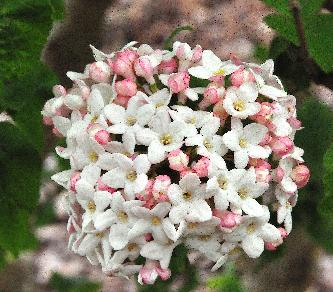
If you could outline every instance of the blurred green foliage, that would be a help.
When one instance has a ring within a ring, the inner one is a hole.
[[[38,204],[41,173],[42,156],[44,139],[40,111],[45,100],[51,98],[51,87],[57,80],[55,76],[40,60],[41,51],[46,41],[53,22],[63,16],[63,0],[20,0],[16,1],[8,0],[2,0],[0,7],[0,112],[5,111],[10,114],[16,124],[0,123],[0,200],[3,207],[0,223],[0,262],[4,263],[9,259],[18,256],[21,251],[36,247],[37,243],[32,231],[32,227]]]
[[[54,273],[49,283],[49,286],[56,291],[61,292],[95,292],[100,291],[100,286],[98,283],[92,282],[84,278],[79,277],[75,278],[70,278],[64,277],[58,273]]]
[[[230,292],[244,292],[245,290],[238,276],[234,267],[230,264],[225,268],[225,269],[222,274],[212,277],[207,281],[207,287],[213,289],[215,290],[213,291]]]

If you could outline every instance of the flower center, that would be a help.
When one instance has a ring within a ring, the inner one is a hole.
[[[117,216],[119,220],[120,221],[124,223],[126,223],[128,219],[128,215],[123,211],[119,211],[121,212],[118,212]]]
[[[243,111],[245,109],[245,105],[244,101],[243,101],[239,99],[235,101],[234,100],[233,105],[235,110],[241,112],[239,111]]]
[[[101,238],[104,236],[104,232],[97,232],[95,235],[96,237]]]
[[[155,104],[155,108],[159,108],[163,106],[164,104],[160,102]]]
[[[291,206],[291,204],[287,201],[285,204],[286,209],[287,208],[290,208]]]
[[[248,225],[246,229],[247,233],[249,234],[253,233],[256,229],[256,225],[253,223],[252,223]]]
[[[128,116],[126,120],[127,124],[127,125],[132,126],[136,123],[137,119],[136,118],[132,116]]]
[[[153,225],[159,225],[161,222],[160,218],[156,216],[152,217],[151,221]]]
[[[224,190],[226,190],[228,185],[228,183],[226,179],[221,177],[219,177],[217,181],[218,181],[219,187]]]
[[[95,201],[90,200],[87,205],[88,210],[92,213],[95,212],[96,208],[96,206],[94,202]]]
[[[241,199],[246,199],[248,196],[248,190],[243,188],[238,191],[238,195],[239,195]]]
[[[198,223],[193,222],[189,222],[187,225],[188,229],[195,229],[198,225]]]
[[[172,143],[172,138],[171,134],[167,133],[168,134],[165,134],[161,137],[160,142],[164,145],[168,145]]]
[[[199,240],[204,241],[208,241],[209,240],[211,236],[209,235],[201,235],[197,238],[199,238]]]
[[[135,181],[137,177],[137,175],[136,171],[132,170],[128,172],[126,178],[130,181]]]
[[[98,154],[96,152],[92,151],[90,153],[89,151],[88,157],[91,162],[96,162],[98,159]]]
[[[221,69],[218,70],[213,73],[214,76],[224,75],[225,74],[225,70],[221,68]]]
[[[213,146],[209,140],[207,139],[205,139],[203,143],[204,146],[208,149],[212,149],[213,147]]]
[[[247,141],[243,138],[242,137],[239,141],[239,145],[241,148],[245,148],[247,145]]]
[[[130,251],[132,251],[136,249],[137,249],[137,244],[135,243],[130,243],[130,245],[129,243],[127,247],[128,251],[132,252]]]
[[[235,255],[240,253],[241,251],[242,250],[238,247],[236,247],[230,251],[229,254],[230,255]]]
[[[96,115],[92,117],[91,122],[92,123],[96,123],[96,122],[98,118],[98,116]]]
[[[187,123],[194,124],[196,123],[196,117],[192,116],[194,117],[190,117],[187,121]]]
[[[183,198],[186,200],[190,200],[192,197],[192,193],[190,192],[187,192],[183,193]]]

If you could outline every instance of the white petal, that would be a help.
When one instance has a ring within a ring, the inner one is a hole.
[[[117,221],[117,218],[114,212],[110,209],[109,209],[104,212],[97,215],[94,221],[94,225],[97,230],[101,231],[108,227],[109,227]]]
[[[243,198],[242,208],[245,213],[251,216],[260,217],[263,213],[264,212],[262,207],[255,199],[249,198],[245,198],[244,200]]]
[[[110,230],[109,239],[111,245],[115,250],[119,250],[125,247],[128,243],[128,235],[129,229],[126,225],[120,224],[114,224]]]
[[[96,209],[97,211],[101,211],[103,210],[110,205],[111,201],[111,196],[109,192],[105,191],[96,191],[94,195],[94,200],[96,205]]]
[[[186,217],[186,221],[187,220],[191,222],[202,222],[210,220],[212,217],[212,213],[211,209],[205,200],[198,200],[191,203],[191,204],[190,208]]]
[[[156,140],[155,140],[149,145],[148,150],[148,158],[150,162],[154,164],[158,163],[162,161],[166,158],[166,154],[160,142]]]
[[[234,156],[235,166],[237,168],[245,168],[247,166],[249,159],[248,155],[246,150],[241,150],[234,152]]]
[[[268,131],[267,127],[264,126],[260,124],[255,123],[251,123],[251,124],[245,126],[244,129],[244,137],[246,141],[247,141],[251,144],[259,144],[259,142],[263,139],[265,135]]]
[[[260,256],[264,250],[264,241],[260,238],[254,235],[252,236],[247,236],[242,242],[242,247],[243,249],[249,257],[254,258],[256,258]]]
[[[281,235],[278,229],[273,225],[269,223],[266,223],[261,227],[260,234],[262,238],[265,242],[275,242],[281,239]]]
[[[197,67],[192,67],[188,69],[189,74],[191,74],[191,75],[201,79],[209,79],[212,75],[211,71],[206,69],[204,66],[195,66]]]
[[[137,156],[134,161],[134,167],[137,173],[139,174],[143,173],[146,174],[149,170],[151,165],[146,154],[141,154]]]
[[[210,50],[204,50],[202,54],[202,62],[204,67],[207,68],[213,72],[219,70],[222,65],[222,61]]]
[[[125,121],[125,110],[122,106],[114,104],[108,104],[104,109],[105,114],[108,119],[114,124],[117,124]]]
[[[113,187],[114,188],[123,188],[125,184],[125,174],[121,169],[117,167],[109,171],[102,176],[102,182],[109,186]]]

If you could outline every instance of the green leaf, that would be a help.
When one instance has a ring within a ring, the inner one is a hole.
[[[279,12],[286,15],[291,14],[289,7],[289,0],[263,0],[264,3],[274,8]]]
[[[174,39],[177,35],[183,31],[192,31],[193,29],[194,28],[190,25],[186,25],[184,26],[180,26],[175,29],[166,39],[164,43],[164,48],[169,50],[171,49],[172,51],[172,43]]]
[[[86,279],[79,277],[75,278],[71,278],[65,277],[57,273],[54,273],[51,278],[49,283],[50,287],[59,292],[95,292],[99,291],[100,287],[100,283],[92,282]]]
[[[279,14],[272,14],[265,17],[264,20],[270,27],[278,31],[280,35],[284,37],[288,40],[296,45],[300,44],[299,43],[298,37],[295,26],[293,16],[289,15]]]
[[[38,153],[26,138],[23,132],[13,125],[6,123],[0,123],[0,196],[1,207],[3,208],[0,223],[0,247],[17,256],[21,250],[30,249],[35,247],[36,243],[35,239],[31,232],[30,216],[34,211],[38,202],[41,168],[41,161]]]
[[[229,268],[221,274],[214,277],[211,277],[207,282],[207,287],[213,289],[215,290],[213,291],[234,292],[240,292],[245,291],[244,287],[242,286],[241,282],[234,269],[235,268]]]
[[[269,52],[269,58],[275,59],[279,56],[285,51],[286,51],[289,45],[288,41],[287,40],[283,38],[278,36],[279,37],[275,37],[272,42],[271,45]]]

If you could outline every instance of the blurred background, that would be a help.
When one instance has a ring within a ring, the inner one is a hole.
[[[2,209],[0,217],[0,291],[164,291],[333,291],[333,154],[333,91],[333,36],[332,1],[314,0],[303,0],[299,2],[306,44],[305,48],[294,21],[294,16],[286,0],[234,0],[206,1],[122,0],[117,1],[67,0],[1,0],[0,9],[0,198]],[[297,97],[299,104],[299,115],[306,130],[301,131],[296,143],[306,150],[305,159],[312,172],[311,183],[300,193],[300,201],[294,211],[294,230],[282,246],[275,252],[265,252],[260,259],[253,260],[243,257],[232,266],[213,274],[209,271],[210,263],[195,253],[190,253],[189,260],[196,267],[190,271],[185,267],[169,286],[159,286],[142,289],[136,285],[136,280],[107,277],[97,268],[91,266],[87,260],[67,251],[66,213],[62,206],[62,190],[49,179],[52,174],[67,167],[64,162],[56,158],[53,148],[64,141],[54,138],[51,131],[42,125],[40,111],[44,102],[52,97],[51,88],[55,84],[71,85],[65,74],[68,70],[81,72],[86,64],[93,61],[89,43],[105,52],[116,50],[133,40],[160,48],[167,37],[177,26],[192,25],[193,31],[180,33],[177,38],[192,45],[199,44],[206,49],[211,49],[223,60],[233,54],[245,61],[261,62],[268,58],[274,58],[277,70],[289,92]]]

